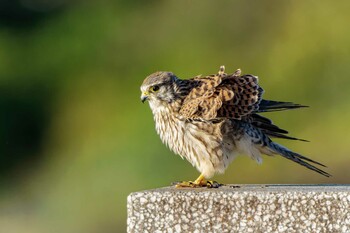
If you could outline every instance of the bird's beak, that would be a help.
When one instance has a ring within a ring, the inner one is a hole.
[[[141,100],[143,104],[148,98],[148,93],[144,92],[143,92],[141,96]]]

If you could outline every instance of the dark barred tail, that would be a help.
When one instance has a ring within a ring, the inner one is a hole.
[[[259,108],[257,112],[264,112],[281,111],[286,110],[299,108],[308,107],[308,106],[297,104],[291,102],[287,102],[268,100],[264,100],[264,99],[260,101]]]
[[[312,163],[323,167],[327,167],[326,166],[320,163],[303,156],[288,149],[276,143],[272,142],[271,142],[269,146],[269,148],[277,154],[278,154],[303,166],[318,173],[327,177],[328,177],[332,176],[328,173],[322,170],[311,164],[309,163]]]

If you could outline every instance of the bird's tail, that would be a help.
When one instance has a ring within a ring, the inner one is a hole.
[[[268,146],[273,152],[282,156],[307,168],[327,177],[328,177],[332,176],[330,174],[320,169],[313,165],[314,164],[324,167],[326,167],[326,166],[320,163],[301,155],[292,151],[287,148],[280,145],[276,143],[271,141],[269,146]]]
[[[281,111],[286,110],[299,108],[308,107],[308,106],[297,104],[290,102],[275,101],[271,100],[265,100],[263,98],[259,104],[259,108],[257,112],[264,112]]]

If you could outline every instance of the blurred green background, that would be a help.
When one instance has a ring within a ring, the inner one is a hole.
[[[174,181],[195,179],[199,174],[190,164],[168,150],[161,142],[155,131],[151,112],[147,104],[141,104],[139,86],[147,75],[158,70],[171,71],[183,78],[204,74],[216,73],[220,65],[226,65],[226,72],[234,72],[237,68],[260,77],[260,83],[266,91],[264,98],[296,102],[313,107],[294,111],[268,114],[279,126],[290,130],[292,135],[310,140],[310,143],[282,141],[290,148],[328,165],[332,178],[325,178],[285,159],[266,157],[262,166],[243,156],[235,160],[224,175],[219,175],[214,178],[223,183],[349,183],[350,89],[350,1],[251,1],[215,1],[205,0],[135,1],[1,0],[0,8],[0,231],[8,233],[20,232],[33,233],[62,232],[73,233],[126,232],[126,198],[130,192],[166,186]]]

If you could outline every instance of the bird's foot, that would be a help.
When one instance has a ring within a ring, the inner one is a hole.
[[[203,187],[212,188],[218,188],[223,185],[215,181],[211,181],[203,180],[201,182],[185,181],[172,183],[174,184],[176,188],[199,188]]]
[[[176,188],[198,188],[202,187],[213,188],[217,188],[223,185],[215,181],[207,181],[204,176],[204,175],[201,174],[195,181],[190,181],[176,182],[175,185]]]

